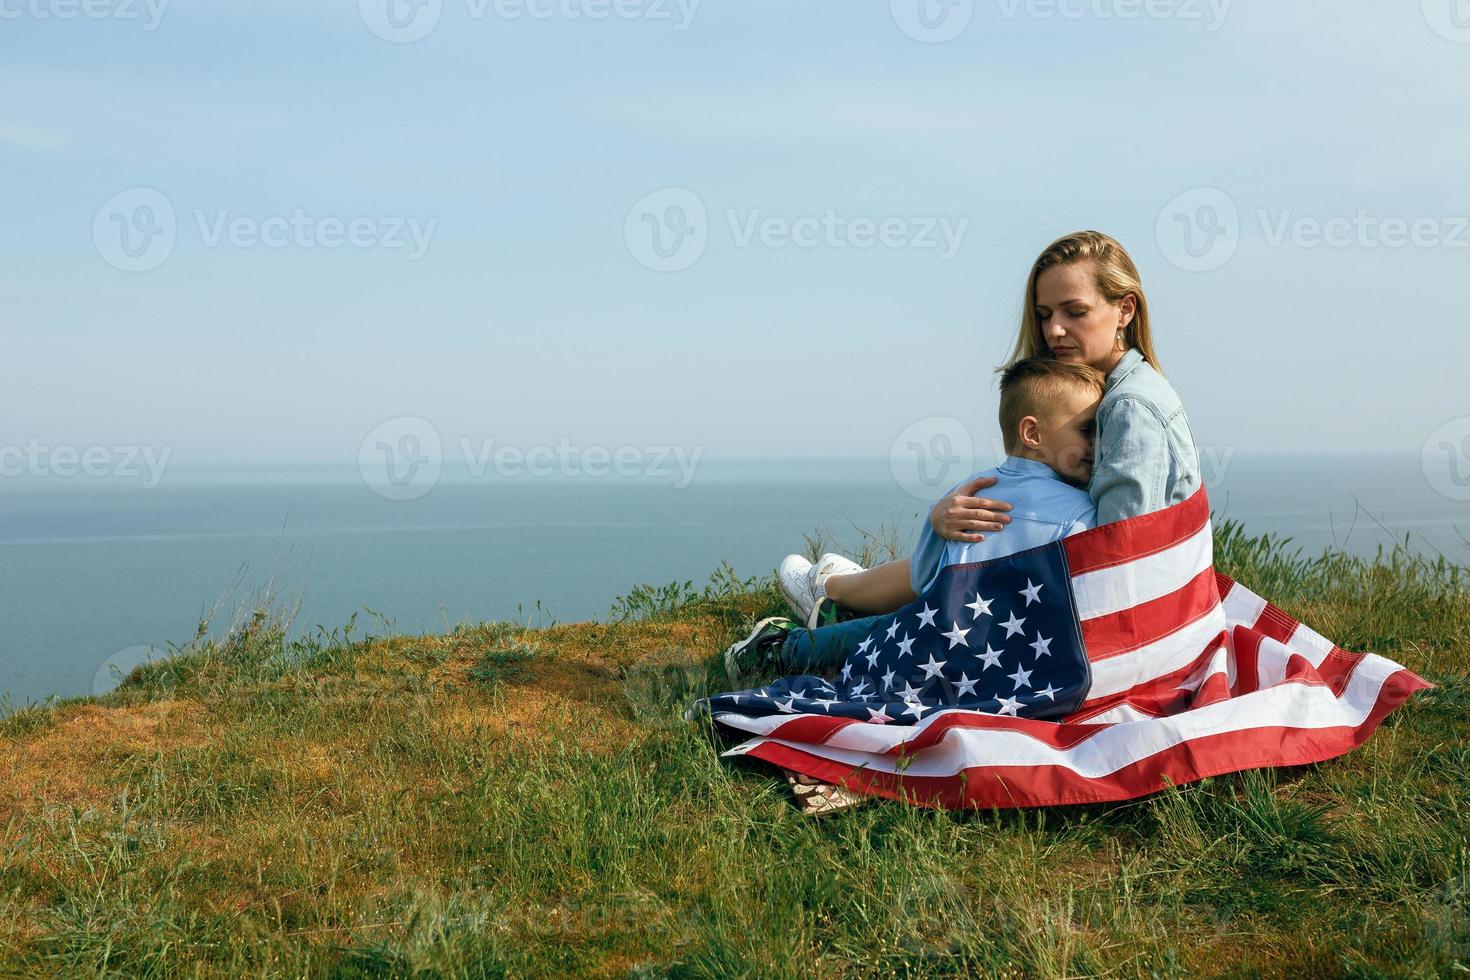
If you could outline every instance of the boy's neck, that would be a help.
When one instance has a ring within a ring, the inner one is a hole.
[[[1007,450],[1007,456],[1019,459],[1023,459],[1043,464],[1057,479],[1068,482],[1062,474],[1055,470],[1045,458],[1043,453],[1039,450],[1035,450],[1022,446]]]

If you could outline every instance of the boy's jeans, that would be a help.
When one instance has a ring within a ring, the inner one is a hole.
[[[886,617],[881,615],[841,622],[813,630],[800,627],[793,629],[784,642],[779,655],[780,669],[802,673],[820,673],[840,666],[848,654],[855,651],[863,639],[871,633],[878,621]]]

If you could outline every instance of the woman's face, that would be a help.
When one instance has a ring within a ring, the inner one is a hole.
[[[1043,341],[1057,359],[1087,364],[1107,374],[1117,365],[1124,352],[1117,349],[1117,332],[1131,322],[1136,308],[1136,299],[1129,293],[1116,303],[1109,302],[1097,289],[1094,262],[1084,261],[1048,268],[1039,275],[1036,285],[1036,315]]]

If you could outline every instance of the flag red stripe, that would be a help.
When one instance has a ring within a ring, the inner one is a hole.
[[[843,782],[860,792],[932,806],[985,809],[1117,801],[1160,791],[1170,784],[1182,784],[1242,769],[1310,764],[1339,756],[1359,746],[1374,732],[1385,716],[1426,683],[1406,670],[1399,670],[1385,680],[1373,709],[1357,728],[1308,729],[1273,726],[1201,736],[1161,751],[1102,778],[1084,776],[1064,766],[974,766],[954,776],[911,776],[849,766],[782,743],[766,741],[749,750],[748,755],[831,783]]]
[[[1252,628],[1269,638],[1287,644],[1299,625],[1298,621],[1287,616],[1274,606],[1268,604]]]
[[[1083,621],[1082,634],[1087,657],[1094,662],[1128,652],[1157,641],[1177,632],[1207,614],[1219,604],[1220,598],[1212,569],[1206,569],[1183,587],[1169,594],[1111,614]]]
[[[1085,717],[1097,714],[1124,703],[1134,703],[1141,707],[1145,705],[1176,702],[1182,693],[1186,696],[1190,693],[1184,686],[1206,658],[1221,642],[1223,634],[1217,634],[1189,663],[1169,673],[1148,679],[1122,692],[1086,700],[1079,708],[1078,715]]]
[[[894,755],[916,752],[937,744],[949,730],[999,730],[1019,732],[1057,749],[1069,749],[1111,726],[1106,723],[1090,723],[1086,720],[1125,704],[1152,716],[1165,716],[1177,712],[1187,700],[1189,707],[1202,707],[1220,697],[1206,695],[1205,700],[1187,685],[1219,642],[1219,637],[1188,666],[1119,694],[1087,702],[1064,722],[1043,721],[962,710],[938,714],[909,740],[883,754]],[[781,724],[765,737],[816,745],[827,743],[836,732],[860,721],[803,714]],[[1337,650],[1315,671],[1299,656],[1289,658],[1307,665],[1309,677],[1288,676],[1289,680],[1327,686],[1340,698],[1353,671],[1366,655]],[[1235,696],[1257,691],[1257,661],[1262,635],[1243,628],[1236,628],[1234,641],[1237,645]],[[1224,674],[1216,674],[1204,679],[1205,683],[1218,676],[1223,685]]]
[[[935,715],[930,723],[907,741],[884,754],[894,755],[916,751],[936,745],[948,731],[958,729],[998,730],[1021,732],[1053,748],[1064,749],[1073,747],[1109,725],[1067,724],[997,715],[974,711],[958,710]],[[845,725],[827,725],[809,726],[804,723],[811,715],[786,721],[765,737],[821,745]],[[862,724],[850,719],[828,719],[819,717],[811,719],[818,722],[843,721],[847,724]],[[809,737],[815,733],[823,735],[819,740]]]
[[[1131,519],[1126,522],[1106,525],[1062,539],[1072,576],[1141,560],[1183,542],[1199,531],[1209,520],[1209,504],[1202,487],[1188,500],[1165,510]]]
[[[1236,681],[1232,687],[1232,694],[1239,695],[1256,691],[1259,686],[1259,651],[1264,635],[1254,630],[1238,627],[1233,630]]]

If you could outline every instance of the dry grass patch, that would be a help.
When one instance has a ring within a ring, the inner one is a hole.
[[[38,808],[99,805],[109,797],[108,775],[131,759],[185,746],[204,744],[208,737],[202,723],[205,713],[200,704],[184,701],[162,701],[135,706],[114,708],[87,703],[58,709],[54,725],[33,736],[8,742],[0,762],[0,810],[32,811]]]

